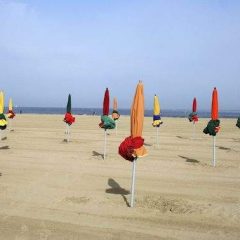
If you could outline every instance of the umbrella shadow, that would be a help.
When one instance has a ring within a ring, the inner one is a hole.
[[[179,135],[175,137],[178,137],[176,138],[183,139],[188,139],[186,137],[180,136]]]
[[[104,192],[111,194],[118,194],[122,196],[123,198],[123,199],[128,207],[130,207],[130,205],[125,195],[131,194],[129,193],[131,192],[123,188],[121,188],[121,187],[114,179],[110,178],[108,180],[108,184],[111,188],[106,189],[106,191]]]
[[[104,159],[104,154],[98,153],[100,152],[92,151],[92,156],[96,156],[97,157],[101,156],[102,159]]]
[[[144,146],[152,146],[152,144],[144,143]]]
[[[2,146],[1,148],[0,146],[0,150],[5,150],[10,149],[9,146]]]
[[[194,163],[198,163],[201,161],[191,158],[189,158],[184,156],[178,155],[179,157],[185,159],[186,161],[187,162]]]
[[[221,150],[231,151],[232,149],[227,147],[219,146],[216,147]]]

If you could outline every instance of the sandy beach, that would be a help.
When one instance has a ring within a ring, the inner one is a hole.
[[[235,125],[237,119],[221,119],[221,130],[217,136],[217,164],[215,168],[211,166],[212,154],[212,137],[201,133],[209,119],[201,119],[196,125],[196,139],[192,139],[192,125],[187,119],[179,118],[163,118],[164,124],[159,128],[160,145],[158,149],[155,140],[156,129],[151,126],[152,118],[145,118],[143,135],[146,147],[149,152],[148,156],[137,161],[136,176],[136,200],[134,209],[129,207],[131,178],[131,163],[118,156],[118,147],[121,141],[129,135],[129,117],[121,116],[118,125],[117,136],[115,130],[109,130],[107,137],[107,158],[102,160],[104,131],[97,126],[100,121],[100,116],[76,116],[76,122],[71,128],[71,141],[68,143],[64,141],[65,124],[61,115],[29,115],[21,114],[15,118],[13,124],[14,131],[8,132],[7,139],[1,142],[0,157],[0,240],[17,240],[52,239],[56,240],[101,239],[145,239],[149,240],[156,239],[184,240],[189,239],[236,240],[240,239],[240,131]]]

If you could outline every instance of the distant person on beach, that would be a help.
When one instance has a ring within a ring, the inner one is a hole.
[[[22,114],[22,110],[20,110],[20,114]]]
[[[92,115],[95,116],[96,114],[96,112],[94,110]]]

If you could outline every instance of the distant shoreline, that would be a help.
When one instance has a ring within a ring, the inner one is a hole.
[[[19,114],[21,110],[22,115],[23,114],[53,114],[60,115],[65,114],[66,108],[50,107],[45,108],[43,107],[18,107],[14,109],[17,114]],[[72,113],[76,115],[101,115],[103,109],[99,108],[72,108]],[[161,116],[164,117],[178,117],[183,118],[188,117],[188,114],[192,111],[182,110],[166,110],[164,108],[161,112]],[[220,111],[219,116],[219,118],[238,118],[240,115],[240,111],[236,111],[230,110],[232,111]],[[201,118],[210,118],[210,111],[199,111],[197,115]],[[119,109],[119,114],[129,116],[130,114],[130,109]],[[145,116],[147,117],[151,117],[152,115],[152,110],[145,110]],[[111,114],[112,110],[111,108],[109,112]]]

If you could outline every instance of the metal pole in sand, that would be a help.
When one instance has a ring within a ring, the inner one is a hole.
[[[107,158],[106,157],[106,149],[107,135],[107,131],[105,128],[104,133],[104,152],[103,159]]]
[[[157,147],[158,149],[159,147],[159,127],[155,127],[157,128],[156,133]]]
[[[134,206],[134,202],[135,188],[135,183],[136,167],[136,163],[137,159],[136,157],[133,161],[132,168],[132,177],[131,192],[131,198],[130,207],[133,207]]]
[[[70,133],[69,126],[66,122],[66,127],[65,131],[66,141],[69,142],[70,140],[70,136],[69,135]]]
[[[12,130],[12,119],[10,117],[8,120],[8,129],[10,133]]]
[[[115,133],[117,137],[118,127],[118,120],[116,120],[115,123]]]
[[[215,168],[216,165],[216,136],[213,136],[213,163],[212,163]]]
[[[67,124],[67,142],[70,142],[70,125]]]
[[[193,134],[192,138],[195,139],[195,121],[193,121]]]

